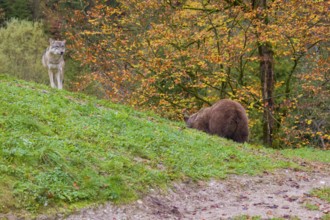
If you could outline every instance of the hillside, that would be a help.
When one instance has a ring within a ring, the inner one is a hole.
[[[282,168],[308,169],[308,161],[330,162],[330,152],[306,149],[277,151],[247,144],[237,144],[231,141],[209,135],[190,129],[186,129],[183,123],[166,120],[149,112],[138,112],[132,108],[76,93],[51,89],[47,86],[26,82],[0,74],[0,213],[11,213],[22,216],[31,216],[43,213],[65,212],[91,204],[109,201],[117,203],[126,203],[137,200],[154,188],[164,188],[176,181],[222,179],[231,174],[246,174],[253,175]]]

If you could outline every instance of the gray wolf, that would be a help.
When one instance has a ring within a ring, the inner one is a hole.
[[[44,67],[45,66],[48,70],[48,71],[50,82],[51,87],[54,88],[62,89],[63,87],[64,73],[64,67],[65,63],[64,60],[65,46],[66,40],[62,41],[54,40],[50,38],[49,41],[50,45],[49,46],[44,53],[42,57],[42,62]],[[56,82],[56,84],[55,85],[54,78]]]
[[[242,105],[237,102],[228,99],[224,99],[217,102],[210,107],[204,108],[198,112],[190,116],[185,116],[184,119],[186,123],[187,127],[196,129],[210,134],[214,134],[225,138],[234,140],[236,142],[242,143],[247,141],[249,132],[248,125],[248,119],[245,110]]]

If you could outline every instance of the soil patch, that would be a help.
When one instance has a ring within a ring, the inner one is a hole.
[[[258,216],[264,219],[279,218],[290,219],[297,217],[300,219],[321,219],[321,217],[330,212],[330,204],[317,198],[311,196],[309,193],[312,189],[324,187],[330,187],[330,176],[328,171],[323,171],[305,172],[289,170],[282,170],[272,173],[267,173],[257,176],[231,176],[225,180],[212,180],[207,182],[189,183],[175,183],[167,192],[163,192],[155,190],[142,199],[137,201],[132,204],[120,206],[115,206],[109,203],[96,208],[83,209],[77,213],[67,217],[66,220],[78,220],[87,219],[107,220],[142,219],[144,220],[165,219],[231,219],[238,216]],[[319,210],[311,210],[305,207],[311,204],[315,207]]]

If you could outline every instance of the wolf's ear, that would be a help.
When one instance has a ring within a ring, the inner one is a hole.
[[[63,42],[64,45],[66,42],[66,40],[61,41]]]
[[[49,38],[49,42],[51,45],[54,41],[52,38]]]

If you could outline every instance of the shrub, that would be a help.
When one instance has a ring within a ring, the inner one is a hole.
[[[48,82],[48,77],[47,70],[42,66],[41,59],[43,52],[47,46],[48,37],[44,34],[43,25],[41,22],[33,22],[24,20],[12,19],[6,23],[5,27],[0,29],[0,72],[9,74],[22,79],[42,83]]]

